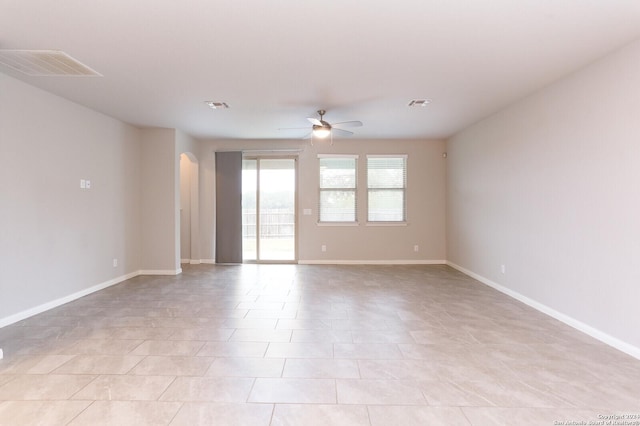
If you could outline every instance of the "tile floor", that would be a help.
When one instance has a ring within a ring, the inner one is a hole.
[[[0,330],[0,344],[6,356],[0,363],[0,425],[8,425],[354,425],[548,425],[599,421],[602,416],[621,414],[640,416],[640,361],[612,349],[445,266],[342,266],[264,265],[222,266],[185,266],[183,274],[175,277],[138,277]]]

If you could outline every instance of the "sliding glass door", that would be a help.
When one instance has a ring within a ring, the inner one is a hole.
[[[246,157],[243,160],[242,185],[243,262],[296,262],[296,158]]]

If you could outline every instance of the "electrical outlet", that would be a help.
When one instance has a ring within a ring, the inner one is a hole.
[[[82,179],[80,179],[80,187],[81,189],[85,189],[86,187],[86,180]]]
[[[328,251],[327,250],[327,249],[326,245],[322,245],[321,247],[321,251],[324,252]]]
[[[117,258],[113,258],[113,267],[117,267],[118,265],[118,260]]]
[[[86,189],[91,189],[91,182],[90,180],[86,180]]]
[[[419,252],[419,245],[414,245],[414,252]]]
[[[503,263],[500,268],[502,274],[506,274],[506,267]]]
[[[3,349],[0,348],[0,360],[3,359]]]

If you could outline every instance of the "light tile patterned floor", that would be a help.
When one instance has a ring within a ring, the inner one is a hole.
[[[186,265],[183,274],[175,277],[138,277],[0,330],[0,344],[6,356],[0,363],[0,425],[306,425],[551,425],[563,422],[599,421],[601,416],[620,414],[640,415],[640,361],[629,357],[471,279],[446,266],[345,266],[255,265],[232,266]]]

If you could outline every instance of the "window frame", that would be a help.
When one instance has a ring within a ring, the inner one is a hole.
[[[318,154],[318,198],[318,209],[317,224],[321,226],[357,226],[358,224],[358,169],[358,165],[359,155],[355,154]],[[321,176],[322,171],[321,164],[321,160],[326,158],[343,159],[350,159],[354,160],[354,187],[334,188],[323,188]],[[334,221],[322,220],[322,194],[328,192],[353,192],[353,197],[354,221]]]
[[[405,226],[408,222],[408,165],[408,154],[371,154],[366,156],[367,161],[366,170],[367,202],[367,225],[392,226]],[[403,188],[391,187],[381,188],[379,187],[373,188],[370,186],[369,175],[371,169],[368,160],[378,158],[402,159],[404,168],[403,172]],[[371,197],[370,195],[372,191],[402,192],[402,220],[371,220]]]

